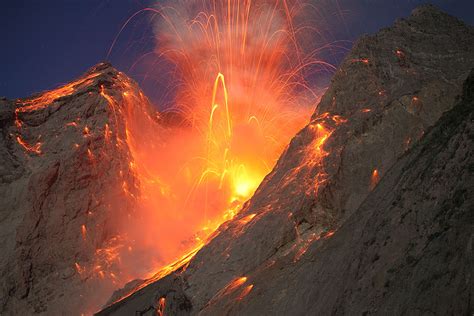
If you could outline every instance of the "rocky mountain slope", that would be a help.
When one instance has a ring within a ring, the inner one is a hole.
[[[468,315],[472,314],[474,250],[473,246],[474,202],[472,191],[474,184],[474,70],[466,83],[463,99],[453,109],[446,113],[421,141],[392,167],[377,187],[367,198],[352,216],[348,218],[332,238],[313,241],[300,261],[295,262],[291,254],[280,258],[269,266],[247,273],[246,282],[226,295],[218,295],[201,310],[199,314],[212,315],[230,314],[259,315],[288,314],[295,315],[349,315],[399,315],[403,314]],[[253,284],[252,291],[244,298],[239,298],[249,284]]]
[[[244,314],[249,315],[292,314],[420,314],[470,313],[472,294],[472,111],[472,78],[468,81],[461,104],[462,87],[474,64],[474,29],[430,6],[424,6],[415,10],[409,18],[397,21],[394,26],[359,40],[341,66],[308,125],[294,138],[274,169],[265,179],[255,194],[235,219],[222,225],[214,238],[184,267],[104,310],[99,315],[151,315],[155,312],[173,315],[190,314]]]
[[[125,217],[133,210],[133,193],[137,194],[138,181],[129,165],[130,151],[126,142],[126,121],[120,101],[124,92],[140,94],[138,86],[107,64],[100,64],[75,81],[60,88],[25,99],[13,101],[1,100],[0,107],[0,247],[2,253],[0,260],[0,315],[23,315],[37,313],[51,315],[91,313],[101,306],[114,288],[114,267],[113,253],[119,226],[118,219]]]

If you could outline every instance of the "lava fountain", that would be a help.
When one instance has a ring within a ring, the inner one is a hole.
[[[196,0],[192,1],[174,1],[171,5],[145,9],[157,17],[155,32],[157,58],[172,64],[175,96],[174,105],[158,114],[146,110],[143,104],[149,104],[144,96],[134,94],[131,84],[124,79],[122,106],[127,112],[127,142],[133,157],[130,164],[141,183],[135,215],[124,220],[120,242],[121,273],[129,279],[136,277],[147,277],[155,280],[178,266],[173,261],[183,264],[201,247],[220,224],[233,218],[272,168],[293,135],[306,124],[319,98],[307,83],[306,78],[314,66],[331,67],[315,58],[317,51],[310,47],[302,47],[301,38],[310,27],[304,24],[305,5],[297,1],[259,0]],[[118,102],[110,97],[105,89],[101,94],[111,104]],[[171,114],[174,118],[173,125],[169,121]],[[124,193],[129,191],[124,182]]]

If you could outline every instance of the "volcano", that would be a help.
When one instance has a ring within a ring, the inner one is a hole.
[[[358,40],[339,68],[306,126],[296,134],[248,202],[234,200],[233,213],[213,232],[199,239],[198,246],[172,250],[183,255],[144,280],[137,271],[156,254],[138,255],[134,241],[147,233],[145,226],[130,230],[130,226],[152,220],[137,207],[148,184],[141,163],[139,147],[169,136],[170,122],[163,113],[156,112],[137,84],[106,62],[95,66],[83,76],[62,87],[24,99],[0,101],[0,188],[1,274],[0,315],[20,314],[175,315],[374,314],[473,314],[473,179],[474,29],[430,5],[417,8],[410,17],[396,21],[392,27]],[[173,233],[157,218],[158,231]]]

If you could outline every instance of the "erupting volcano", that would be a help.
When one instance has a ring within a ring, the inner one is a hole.
[[[140,180],[139,221],[131,227],[139,227],[138,235],[127,239],[144,239],[143,227],[148,237],[138,243],[137,247],[148,247],[145,252],[155,252],[152,256],[158,265],[168,262],[202,245],[210,234],[224,221],[232,219],[255,190],[265,175],[271,170],[282,151],[293,135],[304,126],[317,97],[304,80],[303,71],[315,62],[314,55],[303,52],[298,42],[294,23],[295,15],[302,9],[291,3],[275,1],[197,1],[173,3],[171,7],[149,10],[159,15],[160,21],[157,25],[157,55],[173,65],[176,95],[174,105],[144,122],[142,113],[127,113],[128,143],[132,151],[133,165]],[[136,111],[135,103],[146,103],[140,95],[134,95],[132,91],[125,91],[123,99],[126,108]],[[169,116],[173,121],[173,126],[169,125]]]
[[[305,51],[299,41],[302,26],[297,26],[298,16],[304,8],[303,4],[275,1],[196,1],[173,3],[171,7],[144,10],[159,15],[156,34],[158,58],[164,59],[174,67],[175,95],[174,105],[160,113],[154,113],[142,93],[124,75],[119,75],[117,83],[109,87],[101,86],[100,93],[114,113],[118,110],[125,117],[126,138],[116,140],[128,146],[132,158],[128,164],[139,182],[134,194],[127,183],[123,181],[123,192],[136,202],[134,212],[125,218],[115,239],[122,244],[115,246],[121,267],[113,276],[123,275],[156,279],[161,273],[156,274],[159,269],[176,260],[188,259],[201,248],[223,222],[233,219],[263,179],[271,170],[292,136],[306,123],[318,97],[305,80],[304,72],[317,65],[331,67],[315,59],[315,51]],[[319,147],[323,144],[329,132],[320,125],[316,132],[320,134]],[[109,93],[110,89],[123,91],[118,98]],[[324,155],[323,150],[315,155]]]
[[[179,0],[139,10],[125,22],[110,46],[109,57],[133,20],[147,17],[153,26],[154,68],[163,86],[156,89],[172,101],[161,104],[149,100],[136,82],[107,63],[99,63],[77,79],[58,88],[23,99],[0,101],[0,197],[3,258],[0,262],[1,288],[0,314],[91,315],[175,315],[374,314],[431,311],[435,314],[471,312],[472,281],[467,254],[472,254],[472,137],[474,29],[433,7],[424,5],[391,27],[359,40],[337,69],[327,61],[327,53],[339,48],[318,24],[318,6],[297,0]],[[315,85],[314,80],[319,74],[336,72],[328,88]]]

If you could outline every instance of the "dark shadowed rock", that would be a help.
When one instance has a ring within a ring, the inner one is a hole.
[[[430,6],[424,6],[415,10],[408,19],[397,21],[394,26],[359,40],[341,66],[307,127],[297,134],[275,167],[237,217],[221,226],[218,235],[201,250],[184,270],[168,276],[103,311],[100,315],[130,315],[140,311],[155,312],[162,297],[167,301],[164,314],[241,314],[245,315],[362,314],[425,314],[470,314],[472,298],[472,153],[472,98],[465,97],[459,104],[463,84],[474,64],[474,29]],[[179,308],[176,292],[180,301],[186,301],[185,308]],[[466,95],[473,88],[468,83]]]

